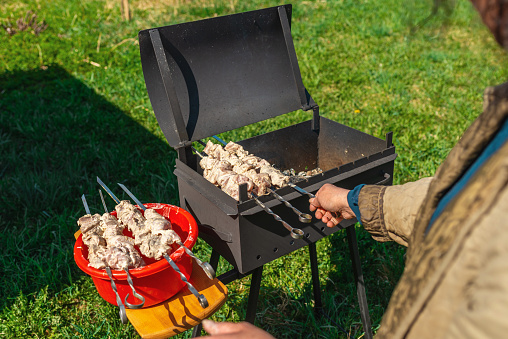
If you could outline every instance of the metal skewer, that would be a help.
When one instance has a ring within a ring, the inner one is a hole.
[[[130,275],[128,268],[123,268],[123,269],[127,275],[127,281],[132,291],[133,295],[136,299],[141,300],[141,304],[132,304],[127,301],[127,300],[129,296],[128,292],[124,300],[126,306],[131,309],[138,309],[143,307],[145,302],[145,298],[141,295],[137,293],[134,286],[132,278]],[[101,190],[99,190],[99,192],[104,209],[106,213],[109,213],[106,204]]]
[[[212,137],[224,145],[228,144],[223,140],[222,139],[215,135]]]
[[[288,183],[288,186],[292,187],[294,189],[299,192],[299,193],[303,195],[307,195],[311,198],[315,198],[315,195],[311,193],[306,191],[298,186],[292,183]]]
[[[277,199],[282,202],[288,207],[293,210],[294,213],[298,215],[299,219],[300,222],[305,223],[309,223],[312,221],[312,217],[310,214],[304,213],[300,211],[290,203],[270,188],[268,188],[269,193],[270,193]]]
[[[304,233],[301,229],[294,228],[286,222],[278,215],[276,214],[269,208],[260,201],[255,193],[251,192],[251,194],[254,199],[259,206],[263,208],[266,212],[274,217],[274,219],[280,222],[284,225],[285,228],[289,230],[292,238],[296,239],[300,239],[303,237]]]
[[[102,181],[97,175],[97,181],[102,188],[106,191],[115,202],[115,203],[119,204],[120,202],[120,201],[112,192]]]
[[[197,264],[202,268],[207,276],[212,280],[215,278],[215,271],[208,262],[204,262],[202,261],[194,255],[192,251],[185,246],[182,242],[177,240],[176,243],[183,248],[185,252],[195,260],[196,260]],[[146,207],[135,197],[131,191],[126,188],[123,184],[118,183],[118,184],[136,203],[139,206],[144,210],[146,210]]]
[[[315,195],[311,193],[306,191],[300,187],[292,183],[288,183],[288,185],[303,195],[307,195],[311,198],[316,198],[316,196]],[[339,222],[334,218],[338,217],[341,217],[340,212],[335,212],[333,213],[332,214],[332,220]]]
[[[185,282],[186,283],[188,288],[193,295],[197,298],[200,304],[203,308],[207,308],[209,305],[207,300],[205,296],[204,295],[199,293],[195,288],[187,279],[176,264],[170,257],[166,252],[163,256],[174,270],[180,275],[181,280]]]
[[[119,315],[121,320],[123,324],[125,324],[129,321],[126,315],[126,309],[118,293],[116,285],[114,281],[112,273],[110,268],[106,264],[106,270],[107,274],[110,279],[111,283],[111,286],[115,294],[117,304],[119,307]],[[91,214],[84,194],[83,194],[81,198],[85,208],[86,214]]]

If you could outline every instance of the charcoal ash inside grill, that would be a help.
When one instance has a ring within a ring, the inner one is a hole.
[[[314,168],[316,169],[305,171],[301,171],[297,173],[293,168],[282,171],[283,174],[289,177],[289,182],[295,184],[299,182],[304,181],[313,176],[318,174],[323,173],[323,171],[320,167]]]

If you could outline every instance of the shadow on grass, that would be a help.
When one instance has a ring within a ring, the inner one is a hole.
[[[0,240],[0,309],[12,308],[11,315],[19,313],[19,320],[31,315],[48,321],[58,314],[60,332],[96,333],[103,323],[114,324],[112,330],[104,330],[104,336],[122,336],[121,331],[134,335],[132,327],[122,327],[118,320],[116,307],[105,307],[106,303],[97,295],[91,283],[76,266],[72,255],[77,218],[84,213],[80,198],[84,192],[93,213],[102,211],[95,177],[99,176],[121,198],[126,198],[114,183],[122,181],[143,201],[178,204],[178,193],[176,179],[172,173],[176,154],[166,142],[154,136],[116,107],[58,66],[51,66],[46,70],[7,73],[0,76],[0,230],[4,232]],[[345,233],[339,233],[331,237],[331,252],[318,255],[330,255],[333,268],[321,287],[324,309],[330,318],[315,316],[312,309],[313,295],[310,275],[292,278],[304,280],[303,295],[295,298],[285,287],[271,288],[262,285],[258,308],[257,324],[280,337],[344,337],[333,322],[357,335],[362,332],[358,304]],[[364,232],[357,232],[371,315],[374,325],[378,322],[387,304],[392,290],[402,271],[402,252],[375,242]],[[243,315],[247,305],[247,295],[243,293],[230,295],[229,306]],[[26,333],[44,333],[44,327],[34,320],[32,325],[21,321]],[[42,305],[36,311],[37,303],[23,309],[32,300],[18,295],[41,295],[40,290],[46,291],[50,301],[38,296],[34,299]],[[68,299],[62,301],[51,298],[58,291]],[[208,253],[209,249],[201,243],[195,249]],[[113,208],[112,200],[107,200],[109,208]],[[83,312],[87,317],[79,320]],[[41,318],[40,312],[47,314]]]
[[[166,142],[154,136],[127,115],[59,66],[54,65],[44,70],[22,71],[0,74],[0,229],[3,233],[0,242],[0,310],[21,293],[31,294],[48,285],[50,291],[58,291],[83,274],[75,265],[72,254],[74,242],[73,234],[78,228],[75,220],[85,213],[79,196],[86,194],[92,213],[103,211],[98,192],[97,175],[112,188],[119,198],[126,198],[115,183],[123,182],[145,202],[162,202],[178,204],[178,193],[176,179],[172,173],[176,154]],[[110,210],[114,207],[113,200],[106,200]]]

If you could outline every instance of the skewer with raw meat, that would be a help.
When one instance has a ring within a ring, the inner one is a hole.
[[[105,184],[97,176],[97,181],[106,191],[115,202],[119,205],[122,203],[126,209],[132,211],[126,216],[130,217],[127,221],[129,228],[132,228],[135,232],[139,232],[143,234],[150,232],[151,233],[150,227],[154,228],[155,232],[159,231],[163,231],[167,224],[170,227],[171,223],[164,224],[156,220],[156,216],[152,215],[153,222],[146,220],[138,209],[139,214],[135,212],[125,203],[119,201],[119,200]],[[204,308],[208,307],[208,302],[205,296],[199,293],[180,270],[168,254],[169,250],[166,250],[162,255],[174,270],[179,274],[181,279],[187,286],[190,291],[198,300],[201,306]],[[183,244],[178,236],[168,240],[169,241],[173,241],[183,248],[187,254],[193,258],[202,267],[204,271],[210,279],[215,278],[215,272],[210,264],[201,261]],[[123,185],[119,184],[126,193],[145,211],[147,211],[146,207]],[[156,241],[148,245],[161,245],[163,249],[166,245],[161,243],[160,241]],[[134,220],[139,220],[138,225],[135,225]],[[154,241],[155,239],[147,235],[150,240]],[[151,212],[150,211],[148,216],[150,217]],[[158,214],[155,210],[154,212]]]
[[[109,213],[101,190],[99,192],[105,212],[101,218],[101,222],[108,247],[106,255],[106,260],[111,267],[117,267],[120,269],[124,270],[127,276],[127,281],[130,287],[134,297],[142,302],[139,304],[132,304],[127,301],[130,294],[126,295],[124,301],[127,306],[132,309],[137,309],[142,308],[145,302],[145,298],[136,291],[131,277],[129,271],[129,267],[141,267],[145,265],[144,261],[138,252],[134,247],[134,242],[132,238],[123,235],[124,226],[119,222],[117,218]]]
[[[88,214],[82,217],[77,221],[83,234],[82,238],[84,243],[88,248],[88,254],[89,266],[99,269],[105,269],[124,270],[127,275],[127,279],[135,297],[142,302],[139,304],[131,304],[127,302],[128,294],[125,299],[125,304],[130,308],[136,309],[140,308],[144,305],[145,299],[137,293],[132,283],[132,279],[129,273],[129,268],[138,268],[144,266],[144,261],[134,247],[134,243],[132,238],[127,237],[122,234],[123,227],[114,216],[106,212],[102,216],[98,214],[92,215]],[[83,202],[86,203],[84,196],[82,196]],[[107,211],[104,201],[103,201],[105,209]],[[101,200],[103,198],[101,193]]]
[[[263,194],[266,192],[266,188],[272,185],[278,188],[286,186],[290,178],[272,166],[266,160],[251,154],[244,150],[242,146],[233,142],[227,143],[223,149],[221,145],[208,141],[203,151],[209,157],[216,160],[228,161],[234,169],[231,170],[249,177],[252,181],[260,183],[259,184],[258,194]],[[201,159],[200,164],[202,166],[210,160]],[[269,179],[270,185],[266,186],[263,182],[268,182],[268,177]],[[206,164],[208,168],[211,165]]]
[[[159,260],[162,258],[163,254],[171,250],[171,244],[174,243],[178,235],[173,231],[168,228],[166,229],[157,228],[158,225],[149,219],[146,219],[147,215],[143,216],[140,210],[133,205],[129,201],[125,200],[118,203],[115,207],[119,219],[132,233],[134,237],[134,243],[139,246],[141,253],[147,257]]]
[[[289,178],[273,167],[265,160],[253,155],[249,155],[247,151],[244,151],[242,145],[230,142],[223,148],[233,156],[240,154],[241,158],[240,163],[232,166],[234,172],[244,175],[253,181],[254,185],[254,190],[248,188],[248,192],[255,193],[251,196],[268,193],[272,194],[275,198],[282,202],[288,207],[292,209],[294,213],[298,215],[300,223],[309,223],[312,219],[311,215],[300,211],[290,203],[274,191],[270,186],[274,185],[280,187],[286,186],[289,182]],[[228,161],[223,152],[215,150],[221,149],[221,146],[208,141],[204,149],[212,152],[219,153],[222,157],[221,163]],[[200,165],[207,167],[217,166],[217,161],[209,156],[200,160]],[[235,188],[237,193],[238,194],[238,188]]]
[[[86,215],[82,217],[78,220],[78,224],[83,233],[83,229],[87,233],[92,230],[97,229],[100,223],[100,216],[96,214],[92,216],[88,207],[84,194],[82,196],[82,201],[85,207]],[[121,320],[124,324],[128,322],[125,306],[122,302],[117,290],[112,274],[111,269],[104,263],[103,259],[104,255],[98,252],[94,252],[98,255],[96,259],[102,261],[106,270],[108,276],[110,280],[112,289],[115,294],[117,304],[119,307],[119,315]],[[90,257],[91,249],[89,245],[89,259]],[[99,235],[96,236],[100,237]],[[90,258],[89,261],[90,264]]]

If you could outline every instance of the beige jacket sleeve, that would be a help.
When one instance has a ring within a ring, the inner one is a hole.
[[[358,202],[363,226],[372,236],[376,240],[381,242],[394,241],[407,247],[409,239],[413,230],[417,213],[427,193],[432,177],[401,185],[389,186],[365,185],[360,192]]]

